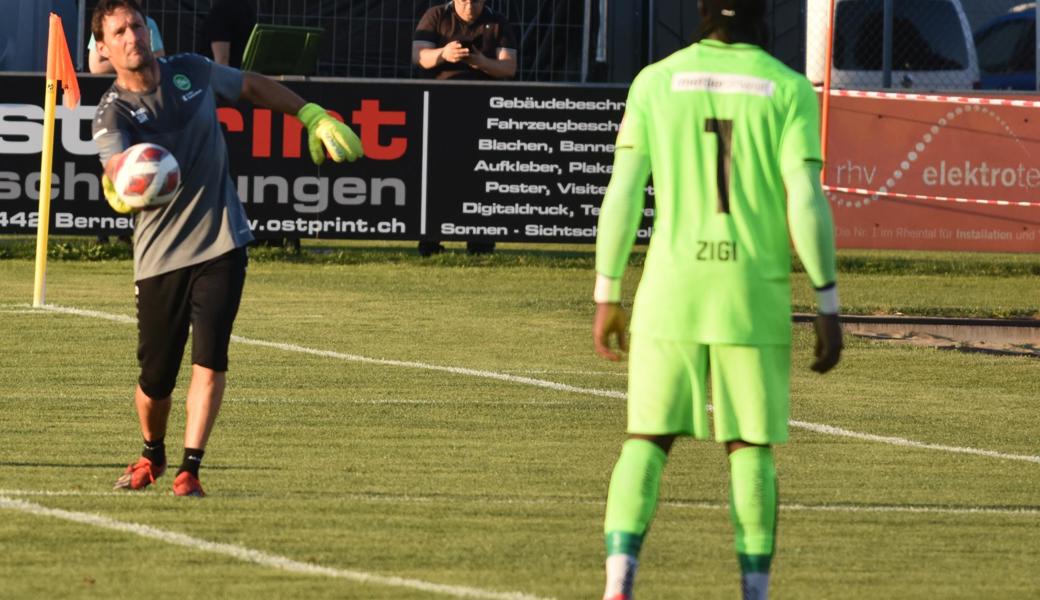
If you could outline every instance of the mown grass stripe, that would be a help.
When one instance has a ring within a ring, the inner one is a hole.
[[[1040,518],[1040,508],[1027,506],[947,506],[872,504],[810,504],[780,501],[780,512],[886,513],[1023,516]],[[339,500],[372,503],[423,504],[444,504],[457,505],[463,502],[477,503],[481,505],[522,505],[526,506],[549,505],[578,505],[603,506],[605,498],[575,497],[504,497],[481,495],[410,495],[355,492],[335,495]],[[120,491],[89,492],[74,490],[40,490],[0,489],[0,497],[110,497],[115,496],[154,499],[168,498],[170,494],[149,494]],[[729,511],[729,504],[701,501],[674,500],[662,499],[659,505],[680,508]],[[224,497],[234,497],[238,495],[225,493]]]
[[[582,387],[541,379],[513,375],[492,371],[432,364],[423,362],[373,358],[364,356],[311,348],[294,344],[259,340],[232,335],[232,341],[242,344],[263,347],[352,362],[376,365],[421,369],[503,381],[572,393],[617,399],[628,399],[625,392]],[[908,439],[853,431],[829,425],[794,420],[788,422],[793,427],[823,434],[891,445],[979,456],[998,459],[1030,462],[1040,464],[1040,456],[1013,454],[984,449],[927,443]],[[54,305],[48,305],[41,308],[53,312],[103,319],[123,323],[136,324],[135,319],[128,316]]]
[[[303,562],[237,545],[214,542],[141,524],[116,520],[99,515],[51,508],[30,502],[0,495],[0,508],[17,511],[37,516],[50,517],[67,521],[140,536],[170,544],[221,555],[267,567],[305,575],[320,576],[347,580],[359,583],[411,589],[459,598],[470,598],[492,600],[552,600],[520,592],[498,592],[465,586],[439,584],[416,579],[379,575],[362,571],[334,568]]]

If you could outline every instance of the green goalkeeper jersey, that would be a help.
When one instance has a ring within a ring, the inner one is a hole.
[[[806,161],[820,161],[818,99],[809,81],[756,46],[704,40],[642,70],[630,88],[624,119],[617,140],[617,153],[629,152],[652,171],[655,207],[654,229],[633,310],[631,330],[638,335],[709,344],[790,344],[791,334],[790,250],[784,172],[805,167]],[[601,212],[596,271],[610,278],[622,277],[644,202],[643,193],[610,194],[609,189]],[[833,281],[833,266],[822,270]]]

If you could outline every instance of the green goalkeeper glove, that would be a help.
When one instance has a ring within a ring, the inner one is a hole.
[[[348,126],[331,116],[319,105],[312,103],[308,103],[301,108],[297,115],[308,131],[308,145],[312,160],[317,166],[325,161],[325,149],[330,154],[334,161],[339,162],[346,160],[352,162],[363,156],[363,147],[358,137]]]
[[[116,212],[122,214],[130,214],[135,210],[125,203],[119,196],[112,181],[107,175],[102,175],[102,185],[103,193],[110,207]]]

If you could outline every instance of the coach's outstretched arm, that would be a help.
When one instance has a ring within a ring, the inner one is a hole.
[[[814,324],[817,338],[815,353],[817,360],[810,366],[814,371],[825,373],[838,363],[843,346],[841,327],[838,319],[839,305],[836,281],[836,258],[833,219],[820,182],[821,163],[806,160],[800,168],[793,168],[784,173],[784,182],[787,190],[789,227],[795,248],[817,293],[818,313]]]
[[[642,149],[632,146],[621,146],[621,140],[615,153],[612,175],[602,204],[598,221],[596,247],[596,280],[593,297],[597,307],[593,330],[594,343],[597,354],[609,360],[616,361],[621,357],[610,349],[610,336],[616,336],[620,350],[627,351],[625,332],[627,325],[627,317],[620,305],[622,280],[634,242],[645,204],[644,190],[650,171],[649,156]]]
[[[311,157],[316,165],[324,163],[326,150],[335,162],[348,161],[352,162],[363,156],[363,147],[358,137],[348,126],[332,116],[323,108],[313,103],[306,103],[304,99],[284,85],[265,76],[251,72],[244,72],[241,97],[257,106],[296,116],[308,130],[308,144]]]

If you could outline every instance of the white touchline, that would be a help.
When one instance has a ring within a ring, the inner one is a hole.
[[[1040,456],[1018,455],[989,450],[927,443],[896,437],[857,432],[837,427],[800,421],[792,420],[788,422],[791,426],[823,434],[839,436],[893,445],[983,456],[1002,459],[1017,460],[1040,463]]]
[[[608,371],[592,370],[573,370],[551,369],[512,369],[511,372],[516,373],[536,374],[547,375],[558,375],[562,374],[573,375],[604,376],[627,376],[627,370]]]
[[[264,347],[346,361],[378,365],[422,369],[498,380],[555,390],[608,398],[627,399],[627,394],[619,391],[580,387],[541,379],[511,375],[498,372],[431,364],[422,362],[381,359],[310,348],[293,344],[257,340],[233,335],[232,341],[246,345]],[[1040,456],[1012,454],[989,450],[927,443],[896,437],[857,432],[823,424],[792,420],[788,423],[793,427],[824,434],[900,446],[1029,462],[1040,464]],[[123,323],[136,323],[135,319],[128,316],[54,305],[45,305],[40,309],[60,313],[103,319]]]
[[[459,367],[455,367],[418,362],[389,359],[380,359],[331,351],[319,350],[298,345],[245,338],[233,335],[232,341],[246,345],[258,346],[346,361],[385,366],[404,367],[445,372],[455,374],[492,379],[568,392],[620,399],[626,399],[626,393],[617,391],[580,387],[551,381],[496,372]]]
[[[462,598],[472,598],[492,600],[553,600],[520,592],[497,592],[470,587],[440,584],[414,579],[378,575],[362,571],[334,568],[303,562],[241,546],[214,542],[141,524],[116,520],[101,515],[50,508],[37,504],[0,495],[0,508],[18,511],[38,516],[45,516],[125,533],[129,533],[171,544],[222,555],[263,566],[306,575],[322,576],[368,584],[404,588]]]

